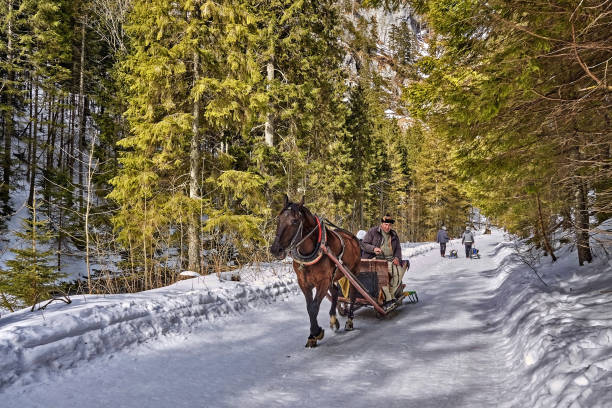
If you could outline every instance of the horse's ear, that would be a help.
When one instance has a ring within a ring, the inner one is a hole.
[[[287,207],[289,203],[289,199],[286,193],[284,196],[284,201],[283,208],[286,208]]]
[[[303,195],[299,204],[301,208],[304,204],[305,196]]]

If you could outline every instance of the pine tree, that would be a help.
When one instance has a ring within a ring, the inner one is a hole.
[[[10,204],[10,190],[12,186],[13,140],[16,135],[18,116],[23,115],[23,105],[24,91],[20,85],[20,77],[24,69],[23,57],[18,34],[24,30],[25,22],[24,14],[20,12],[19,2],[15,0],[10,0],[2,3],[0,11],[0,26],[2,30],[0,37],[0,73],[2,77],[2,84],[0,88],[0,109],[3,124],[2,128],[3,134],[2,164],[3,176],[0,188],[0,199],[2,203],[2,215],[8,215],[12,210]]]
[[[50,263],[50,257],[54,252],[50,249],[45,249],[54,237],[48,226],[48,221],[37,217],[36,204],[30,208],[32,217],[23,219],[21,231],[14,233],[22,240],[23,248],[10,248],[11,252],[15,254],[15,258],[6,262],[8,269],[1,271],[0,286],[2,291],[15,299],[11,304],[11,308],[15,308],[21,304],[32,305],[32,311],[36,303],[51,296],[58,287],[59,280],[66,275],[57,271]]]
[[[377,34],[376,21],[368,21],[360,17],[355,17],[347,23],[348,31],[347,41],[350,53],[355,61],[356,74],[355,83],[348,94],[348,101],[350,112],[346,122],[348,142],[351,153],[352,163],[349,167],[354,186],[351,196],[353,200],[353,229],[364,228],[378,223],[381,216],[387,212],[397,214],[401,204],[394,199],[400,199],[397,193],[404,187],[393,184],[401,179],[401,175],[394,173],[394,164],[393,149],[401,138],[401,132],[392,119],[386,117],[385,110],[391,106],[388,90],[391,86],[374,68],[377,55]]]
[[[423,138],[414,165],[415,172],[414,180],[419,193],[422,208],[421,212],[422,235],[417,239],[431,239],[442,224],[446,225],[450,231],[457,231],[461,229],[466,219],[468,204],[463,192],[467,189],[474,187],[474,183],[469,181],[460,185],[453,158],[454,149],[450,148],[441,136],[429,131],[422,131]]]
[[[534,193],[538,194],[549,210],[558,211],[568,202],[571,210],[557,213],[574,228],[580,265],[591,260],[588,235],[590,214],[594,208],[595,200],[610,197],[609,181],[612,174],[604,163],[609,162],[609,121],[602,111],[607,93],[605,62],[610,59],[609,14],[603,4],[578,2],[561,4],[492,2],[485,7],[472,1],[448,2],[413,2],[419,12],[425,15],[432,30],[428,56],[418,63],[425,77],[407,90],[413,113],[422,118],[450,143],[458,144],[456,162],[465,183],[471,182],[478,187],[465,189],[480,207],[487,207],[497,219],[518,217],[511,230],[526,237],[542,229],[540,212],[533,211]],[[600,205],[601,210],[606,211],[606,205]]]
[[[325,210],[327,216],[337,219],[346,215],[350,207],[348,193],[351,187],[345,169],[348,158],[343,129],[346,113],[346,106],[341,99],[345,92],[344,75],[342,67],[342,50],[338,41],[342,21],[337,6],[330,1],[309,0],[298,2],[279,0],[269,0],[263,5],[259,2],[249,2],[250,11],[257,18],[258,32],[257,46],[262,52],[260,66],[268,68],[271,63],[275,72],[265,82],[265,124],[273,123],[275,141],[274,148],[267,151],[256,146],[259,155],[260,165],[273,184],[269,186],[268,200],[273,203],[285,191],[291,196],[306,195],[306,200],[314,211]],[[260,140],[265,140],[264,127],[261,127]]]
[[[390,34],[391,42],[391,48],[397,61],[400,66],[407,66],[414,62],[415,57],[414,34],[406,21],[401,21],[399,25],[392,26]]]
[[[210,200],[205,202],[198,198],[208,189],[216,192],[214,175],[225,169],[223,158],[233,159],[228,153],[243,154],[242,143],[250,144],[249,135],[259,98],[256,93],[262,78],[255,60],[252,43],[255,36],[254,20],[239,2],[212,3],[208,2],[143,2],[135,2],[127,30],[132,39],[132,50],[120,67],[121,80],[126,86],[127,116],[132,133],[119,142],[125,150],[120,160],[124,169],[110,182],[115,186],[110,196],[122,206],[114,224],[121,229],[120,236],[124,243],[139,242],[140,254],[145,260],[145,277],[159,242],[156,231],[164,231],[177,223],[186,223],[190,229],[190,254],[198,249],[193,245],[194,233],[200,230],[199,219],[219,205],[220,199],[213,194]],[[183,175],[190,175],[189,189],[181,187]],[[180,210],[169,208],[169,203],[182,205]],[[190,265],[196,261],[190,255]],[[211,164],[202,168],[202,162]]]

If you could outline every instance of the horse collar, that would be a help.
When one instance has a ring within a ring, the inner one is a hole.
[[[294,261],[298,263],[301,267],[310,265],[314,264],[320,260],[323,255],[323,251],[321,250],[321,246],[326,244],[326,229],[324,224],[320,221],[319,217],[315,216],[315,219],[318,225],[310,232],[297,244],[291,249],[290,254]],[[318,236],[316,244],[314,250],[310,254],[304,255],[300,253],[298,248],[301,243],[316,230],[315,229],[316,227],[318,230]]]

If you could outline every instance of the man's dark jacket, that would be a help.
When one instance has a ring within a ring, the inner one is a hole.
[[[446,230],[440,229],[437,234],[437,242],[440,243],[446,243],[449,241],[449,237]]]
[[[373,252],[375,247],[381,248],[380,247],[383,238],[381,228],[380,226],[375,226],[368,231],[363,239],[361,244],[363,251],[362,257],[368,259],[374,258],[377,255]],[[392,228],[389,233],[391,237],[391,241],[393,253],[393,256],[397,258],[401,261],[402,259],[401,248],[399,238],[396,232]]]

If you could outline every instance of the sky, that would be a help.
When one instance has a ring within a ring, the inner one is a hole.
[[[442,258],[435,243],[403,244],[403,253],[412,263],[403,280],[409,289],[418,291],[419,303],[403,305],[387,317],[379,319],[370,307],[356,312],[354,331],[344,331],[344,318],[340,316],[340,331],[329,329],[329,301],[323,300],[318,319],[326,334],[315,349],[304,348],[310,327],[304,302],[289,261],[250,265],[240,270],[241,282],[221,280],[215,275],[184,280],[170,286],[136,294],[72,297],[72,304],[52,303],[43,311],[29,312],[29,308],[0,317],[0,406],[4,408],[61,406],[70,407],[338,407],[590,407],[612,407],[612,250],[594,244],[595,262],[579,268],[574,247],[558,248],[556,264],[546,256],[529,266],[515,248],[521,245],[499,229],[488,236],[476,231],[476,243],[481,259],[466,259],[458,240],[452,240],[447,249],[458,249],[459,259]]]

